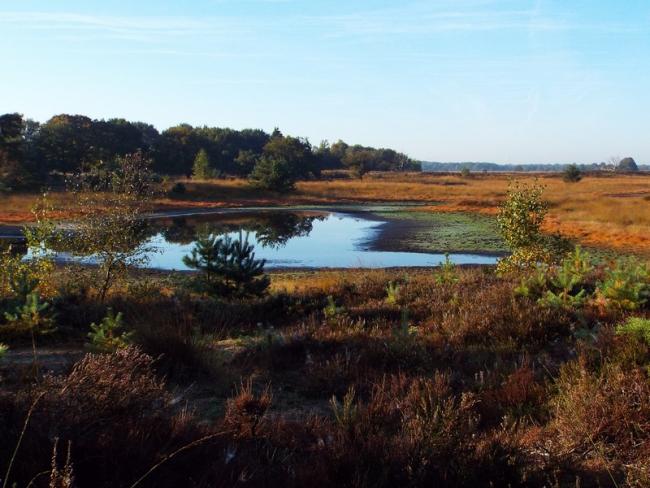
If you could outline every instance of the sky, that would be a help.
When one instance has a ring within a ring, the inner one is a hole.
[[[433,161],[560,162],[598,163],[614,156],[632,156],[640,163],[650,163],[650,0],[194,0],[190,1],[152,0],[0,0],[0,113],[17,112],[42,122],[58,113],[76,113],[98,118],[118,117],[149,122],[161,129],[184,122],[196,125],[273,130],[277,125],[285,133],[308,138],[314,145],[325,140],[395,148],[417,159]]]

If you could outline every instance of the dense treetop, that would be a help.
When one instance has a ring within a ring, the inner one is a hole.
[[[360,173],[372,170],[403,171],[420,169],[420,165],[404,154],[392,150],[349,145],[341,141],[331,145],[325,141],[315,148],[305,139],[285,135],[276,129],[271,135],[260,129],[235,129],[180,124],[160,132],[150,124],[119,119],[98,120],[81,115],[59,114],[41,124],[14,113],[0,116],[0,185],[5,188],[28,188],[46,180],[51,174],[89,171],[111,162],[120,156],[141,151],[152,159],[154,169],[157,173],[178,176],[191,176],[199,152],[201,165],[209,161],[205,174],[220,175],[250,176],[257,164],[261,164],[261,168],[281,168],[294,181],[318,176],[321,170],[350,168]]]

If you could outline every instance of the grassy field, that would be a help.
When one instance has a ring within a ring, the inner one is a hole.
[[[367,175],[361,180],[347,179],[299,182],[295,194],[279,195],[252,189],[245,180],[217,180],[206,182],[183,181],[187,189],[185,194],[157,199],[157,209],[200,208],[244,206],[401,202],[430,204],[413,211],[428,212],[465,212],[494,215],[505,194],[512,175],[478,174],[465,178],[455,175],[423,174],[395,174],[380,173]],[[534,176],[517,174],[517,179],[527,182],[537,180],[546,187],[545,198],[550,201],[551,210],[544,229],[549,232],[560,232],[588,246],[646,255],[650,255],[650,175],[624,175],[606,174],[586,177],[578,183],[565,183],[558,174]],[[29,210],[35,199],[36,195],[0,195],[0,223],[21,223],[31,219]],[[54,192],[49,197],[59,208],[65,208],[67,195]]]

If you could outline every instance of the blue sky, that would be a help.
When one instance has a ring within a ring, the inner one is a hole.
[[[162,129],[180,122],[239,128],[257,127],[269,130],[278,125],[286,133],[308,137],[313,144],[325,139],[397,148],[418,159],[442,161],[559,162],[592,162],[630,154],[639,162],[650,162],[650,0],[374,0],[205,0],[181,1],[0,0],[0,112],[16,111],[42,121],[57,113],[80,113],[99,118],[119,117],[150,122]]]

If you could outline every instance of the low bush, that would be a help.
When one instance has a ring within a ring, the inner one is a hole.
[[[634,486],[643,472],[647,467],[647,455],[650,451],[650,383],[645,372],[639,369],[625,369],[620,365],[606,363],[596,371],[589,370],[579,362],[571,362],[564,367],[557,383],[558,391],[551,403],[552,413],[549,435],[554,447],[554,455],[576,467],[594,465],[606,472],[610,482],[614,479],[619,479],[618,483]]]

